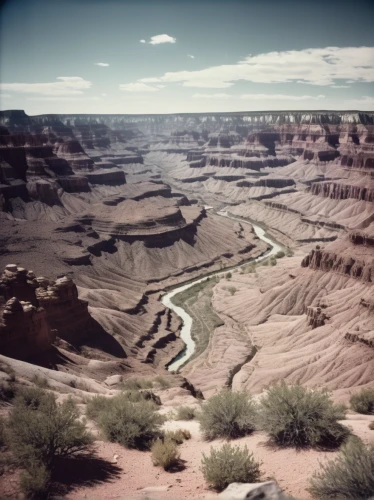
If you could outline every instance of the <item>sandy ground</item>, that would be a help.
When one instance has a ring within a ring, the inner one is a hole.
[[[88,498],[92,500],[107,499],[165,499],[214,498],[218,496],[208,489],[200,469],[202,453],[209,454],[210,447],[220,447],[224,441],[216,440],[210,443],[203,440],[199,430],[199,425],[196,421],[182,422],[171,421],[165,424],[167,429],[185,428],[190,430],[192,438],[180,446],[181,457],[184,469],[173,473],[165,472],[162,468],[153,466],[150,452],[142,452],[135,450],[128,450],[117,444],[99,441],[96,447],[98,456],[115,465],[115,474],[103,483],[88,487],[78,487],[68,495],[69,500],[77,500]],[[268,446],[266,434],[256,431],[253,435],[236,440],[232,443],[242,446],[246,445],[253,453],[256,459],[262,462],[261,468],[263,480],[275,479],[283,490],[299,499],[307,499],[311,498],[307,491],[308,479],[321,463],[336,456],[338,452],[324,452],[312,450],[298,451],[291,449],[279,449]],[[370,421],[374,421],[374,416],[349,414],[345,424],[350,426],[354,432],[366,442],[374,443],[374,431],[369,430],[368,425]]]

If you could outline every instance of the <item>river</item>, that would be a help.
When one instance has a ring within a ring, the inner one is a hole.
[[[191,316],[182,308],[173,304],[171,299],[176,295],[186,290],[199,283],[206,281],[209,277],[218,276],[222,276],[236,269],[239,269],[251,261],[247,261],[245,264],[241,264],[232,268],[212,273],[204,277],[200,278],[174,289],[162,297],[161,301],[163,305],[174,311],[182,320],[183,324],[180,337],[185,344],[185,348],[168,366],[168,371],[175,371],[191,357],[195,349],[195,343],[191,336],[192,320]],[[284,247],[280,245],[273,239],[265,235],[265,230],[261,227],[254,223],[243,220],[243,219],[228,215],[227,211],[219,211],[218,215],[238,221],[243,224],[251,224],[257,236],[272,247],[270,251],[252,260],[254,262],[259,262],[275,254],[279,251],[284,250]]]

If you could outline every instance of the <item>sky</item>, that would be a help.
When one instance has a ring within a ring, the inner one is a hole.
[[[287,110],[374,110],[374,0],[362,0],[106,0],[0,0],[0,109],[22,109],[30,115],[50,113],[167,113]]]

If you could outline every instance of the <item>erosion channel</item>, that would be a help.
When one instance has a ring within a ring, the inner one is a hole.
[[[183,292],[197,284],[201,283],[213,277],[225,275],[228,271],[228,268],[205,276],[187,283],[174,289],[162,297],[162,302],[164,306],[169,308],[175,312],[183,321],[183,325],[181,331],[181,338],[185,344],[185,348],[168,366],[168,371],[175,371],[187,362],[193,354],[195,350],[195,343],[191,335],[191,331],[193,319],[185,309],[174,304],[172,300],[176,295]],[[217,214],[245,224],[251,224],[257,236],[271,246],[271,250],[260,256],[252,260],[252,262],[259,262],[276,254],[284,248],[273,239],[266,235],[266,231],[261,227],[255,223],[246,221],[240,218],[234,217],[228,214],[225,210],[217,212]],[[230,269],[230,271],[241,268],[244,264],[243,263]]]

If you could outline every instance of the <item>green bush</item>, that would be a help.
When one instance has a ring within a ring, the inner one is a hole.
[[[47,388],[49,387],[49,383],[47,378],[39,375],[37,374],[35,374],[32,378],[31,380],[37,387],[42,388]]]
[[[313,496],[319,499],[340,498],[338,499],[362,500],[372,498],[374,493],[374,446],[370,446],[366,447],[358,438],[351,438],[342,449],[337,459],[329,461],[325,464],[321,466],[321,470],[314,473],[310,481],[311,485],[309,489]]]
[[[16,397],[9,418],[9,434],[11,447],[15,456],[23,466],[27,468],[33,466],[38,462],[50,468],[56,456],[67,456],[86,449],[93,441],[92,436],[86,431],[84,423],[78,421],[79,413],[76,406],[71,399],[57,405],[55,396],[39,388],[22,390]]]
[[[136,403],[129,401],[123,393],[110,399],[107,404],[104,410],[99,412],[97,419],[98,423],[108,440],[119,443],[130,448],[143,448],[149,446],[150,442],[160,434],[160,428],[164,420],[162,416],[155,412],[155,408],[154,404],[143,400]]]
[[[96,421],[99,417],[100,414],[107,409],[107,405],[110,404],[109,399],[109,398],[100,395],[96,395],[87,402],[86,409],[86,416],[91,419]]]
[[[194,408],[186,406],[182,406],[178,408],[175,418],[175,420],[193,420],[196,416],[196,412]]]
[[[374,388],[364,388],[358,393],[353,395],[350,399],[350,404],[353,410],[359,413],[366,414],[374,414]]]
[[[349,433],[348,429],[337,421],[345,418],[345,407],[341,405],[335,405],[326,390],[311,390],[298,385],[294,386],[288,386],[283,383],[269,389],[267,395],[262,398],[259,413],[259,421],[262,427],[278,445],[302,447],[311,446],[336,446],[342,443]]]
[[[234,438],[252,433],[255,428],[256,407],[247,394],[225,390],[212,397],[203,405],[198,417],[201,429],[206,439],[213,439],[219,437]]]
[[[374,430],[374,421],[372,422],[370,422],[368,427],[369,427],[370,430]]]
[[[154,386],[151,380],[143,378],[133,377],[132,378],[125,380],[122,384],[123,389],[128,390],[150,389]]]
[[[253,454],[249,452],[247,447],[242,448],[226,443],[219,449],[215,449],[211,448],[210,457],[203,454],[202,465],[201,469],[205,479],[212,487],[220,491],[224,489],[230,484],[234,482],[249,483],[254,483],[259,479],[260,473],[260,464],[254,460]]]
[[[270,259],[270,264],[271,266],[275,266],[277,264],[277,260],[276,260],[275,256],[271,256]]]
[[[174,442],[178,445],[182,444],[185,440],[187,440],[191,438],[191,434],[189,430],[183,429],[177,429],[179,430],[171,431],[167,431],[164,436],[164,439],[166,439],[170,440]]]
[[[232,273],[230,272],[228,272],[225,276],[227,280],[230,280],[232,277]]]
[[[178,464],[180,459],[180,455],[177,447],[177,443],[171,439],[165,438],[164,440],[158,439],[154,441],[151,448],[153,465],[158,466],[163,466],[164,470],[168,470],[174,467]]]
[[[166,389],[171,387],[171,382],[165,377],[159,375],[154,378],[155,382],[159,385],[161,389]]]
[[[286,255],[284,251],[281,250],[279,251],[275,254],[275,257],[278,259],[285,257],[285,255]]]
[[[20,476],[20,484],[21,490],[26,494],[27,498],[36,499],[41,499],[48,498],[49,489],[50,483],[50,472],[46,466],[36,462],[36,463],[29,467],[29,469],[22,472]]]

